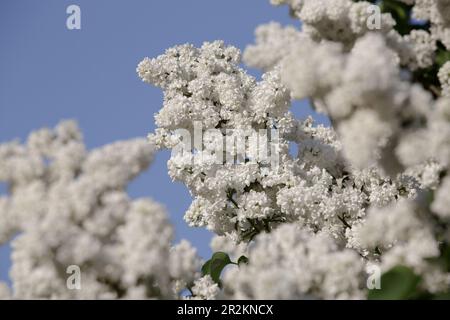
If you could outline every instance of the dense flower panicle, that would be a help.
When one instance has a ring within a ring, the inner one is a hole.
[[[299,50],[293,49],[291,54],[285,57],[282,62],[283,68],[282,78],[291,89],[296,98],[310,98],[315,102],[318,110],[326,112],[332,119],[343,145],[343,151],[349,161],[358,168],[366,168],[377,164],[389,173],[397,173],[402,170],[402,164],[391,151],[402,136],[412,128],[421,125],[427,113],[427,105],[432,105],[431,96],[421,88],[402,80],[397,57],[394,51],[390,51],[382,37],[373,33],[358,39],[350,52],[346,54],[334,43],[319,43],[309,42],[310,49],[306,50],[304,44],[299,44]],[[314,67],[320,58],[328,62],[318,67]]]
[[[255,45],[248,45],[243,54],[243,59],[247,65],[265,70],[269,70],[276,66],[282,58],[290,53],[292,43],[303,41],[308,41],[308,37],[304,36],[296,27],[290,26],[282,27],[279,23],[272,22],[258,26],[255,31]]]
[[[328,40],[340,42],[347,46],[351,46],[356,39],[370,30],[368,22],[369,17],[372,13],[367,9],[371,4],[367,2],[363,2],[355,3],[349,0],[305,0],[301,10],[297,12],[297,16],[304,24],[303,31],[313,39],[318,40]],[[387,33],[395,24],[395,20],[388,14],[380,14],[379,26],[376,25],[378,32]]]
[[[257,237],[255,246],[251,248],[248,255],[250,264],[229,270],[224,276],[225,292],[233,298],[242,299],[295,299],[316,298],[336,299],[363,298],[364,272],[364,264],[361,257],[356,253],[348,249],[342,250],[338,248],[333,240],[323,233],[315,234],[294,224],[284,224],[270,234],[262,234]]]
[[[424,281],[422,285],[431,292],[443,292],[450,286],[450,274],[434,265],[429,263],[430,259],[438,257],[440,253],[439,248],[439,242],[435,237],[436,225],[427,217],[427,213],[412,201],[399,201],[383,208],[371,208],[366,217],[359,225],[355,225],[349,232],[349,246],[357,249],[361,254],[366,256],[374,252],[375,247],[377,252],[372,258],[380,261],[380,266],[384,272],[398,265],[406,265],[410,267],[418,274],[422,275]]]
[[[379,180],[379,187],[363,190],[353,182],[357,177],[347,170],[348,165],[341,155],[341,146],[333,129],[320,126],[314,127],[311,118],[304,121],[296,120],[288,111],[290,94],[281,83],[279,75],[280,69],[276,68],[263,75],[262,81],[256,82],[235,64],[238,60],[231,59],[226,66],[222,61],[226,54],[220,52],[238,52],[225,46],[220,41],[213,44],[205,44],[199,50],[187,45],[167,50],[165,54],[154,59],[146,59],[138,65],[138,73],[145,80],[165,88],[164,106],[156,116],[158,128],[149,138],[162,147],[174,148],[177,133],[175,124],[187,124],[179,127],[191,132],[195,136],[193,121],[201,122],[203,132],[210,127],[225,129],[236,126],[254,130],[271,125],[280,131],[280,167],[268,167],[258,162],[232,163],[217,163],[201,149],[194,152],[174,153],[168,162],[169,173],[173,179],[185,182],[194,198],[192,204],[185,214],[185,219],[191,226],[206,227],[220,235],[230,234],[237,239],[250,240],[262,230],[270,230],[285,221],[295,221],[318,230],[325,230],[337,239],[342,239],[346,227],[364,215],[364,209],[370,200],[384,198],[376,204],[385,204],[397,196],[401,182],[392,182],[393,190],[388,197],[376,195],[381,192],[385,195],[384,177],[372,170],[372,178]],[[173,64],[178,67],[166,76],[174,81],[183,82],[186,88],[200,78],[209,83],[209,95],[188,94],[182,89],[163,84],[154,76],[167,72]],[[245,94],[236,96],[233,103],[221,102],[220,97],[228,95],[228,87],[224,87],[219,80],[224,77],[231,77],[241,84],[234,92],[246,89]],[[203,113],[194,114],[206,104],[219,105],[218,111],[227,110],[228,103],[236,107],[229,112],[223,112],[215,118]],[[298,145],[298,155],[292,157],[287,147],[290,142]],[[188,77],[180,70],[198,70]],[[184,111],[172,113],[173,104]],[[210,70],[201,64],[204,60],[209,61]],[[165,118],[164,125],[157,119],[163,113]],[[209,149],[208,141],[203,141],[202,147]],[[247,87],[243,85],[242,79],[248,79],[243,83],[253,83]],[[178,102],[178,98],[186,100],[181,106]],[[220,64],[220,68],[211,68],[212,64]],[[213,55],[209,60],[204,55]],[[189,53],[183,52],[186,47]]]
[[[155,59],[146,58],[139,65],[137,69],[139,76],[145,81],[160,87],[164,90],[164,106],[155,117],[156,123],[160,129],[171,130],[183,128],[192,129],[194,122],[199,121],[205,130],[216,127],[237,129],[242,128],[251,128],[252,120],[261,125],[271,118],[265,113],[283,114],[288,108],[290,96],[285,88],[279,84],[279,78],[277,74],[267,74],[264,80],[258,83],[238,66],[240,59],[239,49],[224,46],[223,42],[217,41],[212,43],[206,43],[199,49],[187,45],[177,46],[168,50],[165,54]]]
[[[205,42],[199,49],[189,44],[176,46],[155,58],[145,58],[138,65],[137,72],[141,80],[164,90],[163,106],[155,116],[156,130],[148,136],[151,144],[141,139],[119,142],[88,152],[75,122],[63,122],[53,130],[42,129],[32,133],[24,145],[16,141],[0,144],[0,181],[7,183],[8,193],[0,198],[0,244],[13,239],[12,291],[0,282],[0,298],[178,298],[186,287],[191,293],[186,299],[361,299],[367,295],[367,267],[379,266],[384,273],[396,266],[405,266],[421,277],[420,290],[440,294],[450,288],[450,273],[439,262],[450,244],[450,64],[446,49],[450,51],[450,0],[400,0],[412,13],[411,29],[401,27],[391,14],[366,1],[336,0],[270,0],[273,5],[288,5],[292,16],[302,21],[301,28],[285,27],[273,22],[260,26],[255,31],[256,40],[242,54],[245,62],[264,71],[260,81],[249,75],[240,65],[240,50],[221,41]],[[183,217],[190,226],[207,228],[215,233],[210,245],[213,250],[227,253],[233,262],[244,256],[243,262],[225,269],[219,286],[209,274],[200,274],[201,262],[194,248],[185,239],[173,247],[173,231],[163,207],[149,199],[131,200],[125,192],[128,183],[150,164],[154,151],[152,145],[173,150],[167,166],[171,178],[186,185],[194,199]],[[315,110],[329,116],[331,127],[315,124],[312,118],[298,119],[290,111],[292,99],[308,99]],[[67,291],[65,267],[73,264],[81,266],[84,289],[77,291]],[[261,140],[269,146],[270,159],[261,158]]]
[[[344,0],[330,4],[326,1],[304,1],[294,2],[276,2],[276,4],[288,3],[302,22],[302,31],[295,32],[291,27],[283,28],[273,23],[258,28],[256,44],[248,47],[244,55],[246,62],[253,66],[268,69],[281,65],[281,79],[292,91],[294,98],[308,98],[312,100],[316,109],[329,115],[340,136],[347,159],[354,165],[361,168],[377,164],[389,173],[397,173],[405,169],[401,162],[394,154],[397,143],[413,129],[422,126],[429,108],[433,103],[429,94],[420,88],[407,82],[401,68],[407,66],[411,71],[431,66],[434,61],[437,37],[424,30],[414,30],[402,37],[394,28],[394,24],[381,23],[381,27],[359,33],[349,41],[350,37],[345,36],[346,32],[354,31],[358,20],[352,12],[366,12],[370,3]],[[428,11],[417,18],[430,20],[432,24],[444,25],[445,19],[439,17],[448,9],[445,1],[431,1],[426,7],[423,2],[417,1],[414,12]],[[447,94],[447,69],[445,64],[439,73],[443,94]],[[351,22],[346,24],[340,37],[330,36],[330,32],[340,30],[332,22],[344,23],[349,15]],[[381,15],[381,22],[392,20],[388,14]],[[368,17],[362,17],[359,24],[367,25]],[[367,116],[369,120],[363,125],[359,121]],[[271,48],[284,48],[272,53]],[[324,25],[323,30],[315,24]],[[265,61],[263,52],[268,52]],[[364,127],[371,128],[366,133]]]
[[[450,5],[449,1],[403,1],[413,7],[413,18],[431,21],[430,31],[414,30],[402,36],[393,28],[394,24],[388,14],[381,17],[381,27],[374,31],[366,29],[368,2],[334,1],[332,5],[326,1],[273,1],[274,4],[289,4],[292,13],[302,21],[302,30],[296,31],[272,23],[258,28],[255,45],[248,46],[244,55],[246,63],[267,70],[279,68],[282,82],[290,89],[295,99],[310,99],[317,111],[326,113],[337,131],[339,147],[346,160],[345,170],[352,177],[346,182],[356,187],[364,180],[363,192],[346,193],[343,198],[344,203],[348,204],[350,199],[355,199],[354,212],[345,207],[339,216],[339,206],[329,206],[324,190],[310,193],[321,186],[316,180],[309,192],[297,186],[294,192],[285,191],[277,200],[286,213],[295,212],[305,217],[307,199],[316,193],[314,205],[309,211],[316,225],[344,218],[346,223],[345,238],[346,247],[352,248],[367,259],[381,265],[384,272],[396,265],[407,265],[424,278],[422,286],[431,292],[445,291],[449,285],[450,274],[431,263],[427,259],[439,256],[440,239],[450,240],[447,232],[449,191],[447,178],[442,179],[448,172],[450,155],[449,150],[450,134],[448,88],[449,62],[444,64],[437,75],[441,85],[441,91],[433,89],[433,96],[422,87],[411,82],[411,72],[433,66],[438,41],[448,47],[450,30],[447,15]],[[330,208],[330,215],[321,215],[320,205]],[[329,228],[316,228],[328,233],[337,225],[334,221]],[[434,194],[431,203],[425,195],[428,191]],[[442,220],[437,223],[429,215],[437,215]],[[333,188],[332,197],[336,199],[338,188]],[[272,53],[271,48],[284,48]],[[348,24],[341,31],[338,26]],[[369,178],[375,172],[376,179]],[[441,92],[443,97],[434,98]],[[265,60],[263,51],[268,52]]]
[[[0,198],[1,242],[5,243],[18,233],[12,241],[12,258],[11,277],[13,285],[12,298],[78,298],[87,299],[176,297],[177,293],[173,292],[176,281],[193,282],[201,261],[188,243],[182,242],[172,250],[173,229],[162,206],[149,199],[131,200],[126,193],[127,183],[148,167],[153,158],[154,148],[143,139],[121,141],[87,152],[75,122],[66,121],[60,123],[54,130],[44,129],[33,132],[25,145],[15,142],[0,145],[0,180],[6,182],[9,188],[8,194]],[[71,265],[79,266],[81,273],[81,290],[69,290],[66,284],[67,275],[66,270]],[[0,297],[7,297],[6,289],[2,284]],[[177,269],[170,269],[174,262]]]
[[[194,198],[184,217],[191,226],[206,227],[218,235],[211,243],[214,250],[229,252],[234,259],[242,253],[249,254],[249,265],[227,272],[224,281],[226,295],[235,298],[358,298],[363,296],[364,266],[375,263],[384,271],[402,263],[424,278],[423,288],[432,292],[444,291],[450,275],[427,260],[440,254],[440,239],[449,237],[441,228],[448,222],[448,181],[450,129],[449,101],[442,96],[448,95],[448,62],[441,67],[437,76],[442,88],[425,88],[413,81],[418,72],[434,66],[437,49],[448,40],[447,2],[443,0],[429,1],[402,1],[413,6],[413,17],[430,21],[431,28],[427,30],[414,29],[404,35],[397,31],[396,22],[388,12],[378,15],[379,20],[371,20],[378,7],[366,1],[334,0],[271,0],[274,5],[288,4],[292,15],[302,21],[301,29],[281,26],[273,22],[257,27],[255,44],[248,46],[244,53],[244,62],[266,72],[259,83],[238,66],[239,51],[220,42],[206,43],[199,49],[186,45],[171,48],[155,59],[145,59],[138,65],[138,74],[145,81],[164,89],[164,105],[156,116],[157,130],[149,136],[158,146],[173,149],[182,140],[177,129],[184,129],[194,134],[194,121],[202,122],[201,133],[210,128],[219,128],[225,137],[225,129],[240,128],[252,129],[275,128],[280,132],[280,164],[276,169],[252,162],[216,163],[210,152],[217,145],[215,141],[206,139],[187,153],[173,153],[168,165],[170,176],[187,186]],[[296,120],[289,111],[291,99],[310,99],[315,110],[329,115],[333,128],[315,125],[312,119]],[[313,250],[303,249],[310,244],[317,245],[319,263]],[[294,156],[288,151],[295,144],[298,151]],[[322,265],[333,265],[332,269],[323,270]],[[430,214],[444,221],[432,221]],[[334,264],[326,259],[336,259]]]
[[[199,272],[201,265],[202,260],[198,257],[196,248],[192,247],[192,245],[186,240],[181,240],[181,242],[171,248],[170,257],[170,273],[172,277],[176,279],[180,279],[184,281],[186,286],[193,282],[199,276]]]
[[[212,300],[216,299],[220,297],[220,289],[218,284],[214,282],[210,276],[206,275],[196,280],[193,285],[191,290],[193,295],[192,299],[205,300]]]
[[[290,96],[286,88],[282,86],[277,72],[267,73],[260,82],[245,73],[237,64],[241,58],[238,50],[218,42],[206,43],[199,49],[186,45],[175,47],[155,59],[145,59],[138,65],[138,72],[143,80],[162,87],[165,91],[164,106],[155,118],[159,127],[151,139],[163,147],[173,147],[173,140],[177,138],[177,132],[173,129],[184,129],[195,135],[193,126],[195,122],[202,124],[201,134],[210,129],[221,129],[221,138],[226,139],[226,129],[240,129],[252,132],[276,126],[288,132],[283,126],[283,122],[290,123],[291,115],[287,112]],[[258,178],[267,169],[260,164],[252,162],[240,165],[230,164],[217,164],[215,159],[199,148],[196,153],[181,153],[173,155],[169,161],[169,173],[173,179],[183,181],[188,187],[195,198],[185,217],[189,224],[195,226],[206,226],[220,234],[234,231],[236,224],[243,228],[248,228],[248,219],[268,219],[275,216],[276,212],[267,207],[274,199],[274,189],[266,192],[257,191]],[[248,189],[252,183],[255,187],[250,197],[244,189]],[[208,149],[208,140],[205,138],[201,145]],[[233,155],[233,151],[229,147],[224,153]],[[157,78],[162,73],[170,80]]]
[[[392,29],[396,23],[394,19],[388,14],[382,14],[380,17],[380,24],[374,28],[367,27],[372,24],[370,16],[375,12],[368,7],[373,6],[369,1],[362,1],[354,2],[350,0],[341,0],[337,1],[329,0],[270,0],[275,5],[288,5],[293,16],[300,19],[303,25],[303,30],[314,39],[326,39],[345,43],[349,45],[358,37],[367,32],[375,30],[387,34],[392,33]],[[443,43],[450,50],[450,2],[447,0],[398,0],[409,5],[413,5],[412,14],[412,18],[421,21],[429,21],[431,24],[431,38],[435,41],[437,40]]]
[[[433,36],[444,44],[449,51],[450,49],[450,1],[446,0],[415,0],[413,10],[412,12],[413,18],[420,20],[430,21],[433,27],[431,28]]]
[[[393,148],[391,141],[395,143],[398,136],[404,134],[406,130],[399,130],[395,122],[416,124],[420,122],[432,103],[425,93],[415,86],[410,87],[407,82],[401,81],[403,76],[400,72],[400,66],[407,66],[412,70],[429,67],[433,62],[437,37],[422,30],[412,30],[410,34],[402,36],[390,26],[385,31],[378,29],[369,32],[372,36],[361,34],[350,43],[342,39],[336,39],[331,43],[323,42],[330,39],[326,31],[319,32],[315,28],[317,37],[312,37],[313,41],[306,39],[304,35],[312,28],[311,21],[316,21],[314,17],[321,14],[333,19],[346,11],[333,10],[334,5],[326,6],[324,1],[301,1],[294,4],[299,15],[303,12],[307,17],[301,17],[304,30],[288,43],[280,36],[257,37],[256,44],[248,47],[244,56],[248,64],[259,67],[265,67],[264,63],[255,62],[255,58],[261,61],[262,52],[274,42],[278,46],[285,45],[285,49],[278,51],[279,64],[285,65],[281,74],[283,81],[292,91],[295,98],[311,98],[318,110],[329,114],[342,135],[347,135],[353,130],[346,130],[346,124],[352,125],[356,120],[339,123],[339,118],[348,117],[349,113],[357,114],[355,108],[362,106],[371,108],[376,100],[376,108],[383,118],[373,121],[384,133],[383,126],[390,131],[380,135],[375,132],[368,134],[354,149],[374,150],[375,154],[368,152],[366,157],[358,160],[358,153],[350,151],[350,142],[343,141],[349,160],[360,166],[367,166],[371,164],[367,159],[380,157]],[[447,10],[448,4],[444,1],[432,1],[426,5],[418,0],[413,12],[425,12],[417,18],[431,20],[431,24],[442,24],[445,19],[439,18]],[[446,94],[446,70],[444,65],[439,74],[444,95]],[[408,107],[402,118],[397,120],[397,109],[405,110],[405,104],[410,99],[414,105],[412,110]],[[342,7],[369,6],[367,2],[354,3],[347,0],[342,2]],[[395,159],[388,159],[383,163],[393,163],[392,168],[384,168],[390,171],[399,171],[400,167]],[[283,34],[280,25],[276,28],[268,25],[263,28],[276,30],[272,34]],[[270,67],[277,66],[276,61],[273,57],[270,62]],[[374,141],[364,148],[364,142]],[[355,135],[350,135],[348,140],[352,141]],[[386,89],[382,90],[378,85],[383,85]],[[324,19],[317,19],[321,24]],[[410,119],[414,115],[418,119]],[[344,45],[339,49],[338,44]],[[352,29],[346,26],[345,30]],[[367,22],[366,18],[361,20]]]

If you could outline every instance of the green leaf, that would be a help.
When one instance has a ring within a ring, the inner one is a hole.
[[[395,29],[402,35],[408,34],[413,27],[410,23],[410,14],[412,6],[393,0],[384,0],[379,3],[382,13],[390,13],[396,22]]]
[[[407,7],[405,4],[398,2],[390,0],[384,0],[382,3],[382,9],[386,10],[386,11],[391,13],[395,16],[393,18],[398,17],[398,19],[405,20],[409,19],[409,16],[407,11]]]
[[[237,262],[238,265],[243,264],[248,264],[249,260],[246,256],[242,255],[243,256],[240,256]]]
[[[202,268],[202,272],[204,276],[205,275],[209,274],[214,282],[219,283],[220,283],[220,276],[222,271],[227,265],[232,263],[227,253],[221,252],[217,252],[213,254],[212,258],[205,263]]]
[[[204,265],[202,266],[201,270],[203,275],[205,275],[210,274],[210,270],[211,260],[207,260],[209,261],[206,261]]]
[[[421,278],[414,273],[410,268],[403,266],[396,266],[382,275],[381,280],[381,289],[375,289],[369,290],[368,297],[369,300],[401,300],[410,298],[417,293],[417,287],[421,279]]]
[[[220,275],[225,266],[231,263],[231,261],[229,257],[226,253],[221,252],[218,252],[214,253],[211,259],[210,274],[214,282],[219,282],[220,278]]]
[[[436,62],[439,67],[441,67],[448,61],[450,61],[450,52],[445,50],[446,49],[439,49],[437,53],[436,54]]]
[[[227,262],[227,263],[231,263],[231,261],[228,255],[229,254],[227,254],[223,252],[217,252],[215,253],[214,253],[211,259],[212,260],[221,260]]]

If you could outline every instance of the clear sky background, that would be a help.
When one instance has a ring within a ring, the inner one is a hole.
[[[0,0],[0,142],[18,138],[23,141],[30,131],[46,126],[53,127],[62,119],[76,119],[83,132],[86,144],[90,149],[115,141],[139,136],[144,137],[155,128],[153,114],[159,110],[162,104],[162,91],[141,82],[135,71],[138,62],[146,56],[155,57],[174,45],[189,42],[199,46],[205,41],[220,39],[243,50],[246,45],[253,42],[255,26],[274,20],[284,25],[291,23],[299,25],[298,21],[291,20],[286,7],[273,7],[266,0],[72,0]],[[203,229],[191,228],[186,225],[182,217],[191,202],[191,198],[185,186],[179,183],[173,183],[167,173],[166,163],[169,157],[169,152],[160,152],[149,170],[130,185],[129,190],[132,197],[149,196],[165,205],[176,228],[177,239],[188,238],[204,258],[210,255],[209,243],[211,234]],[[67,30],[66,25],[66,9],[71,3],[81,7],[81,30]],[[6,245],[0,247],[0,280],[8,280],[10,248]],[[293,112],[303,117],[311,113],[306,103],[295,103]],[[258,78],[261,74],[256,70],[249,71]],[[5,191],[4,185],[0,185],[0,194]],[[318,117],[319,122],[326,122],[325,118]]]

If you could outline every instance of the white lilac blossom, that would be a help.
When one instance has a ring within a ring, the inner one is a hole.
[[[380,261],[379,265],[384,272],[398,265],[404,265],[410,267],[424,278],[423,285],[428,291],[433,292],[445,291],[450,286],[450,274],[429,263],[430,259],[440,256],[439,243],[435,237],[433,222],[425,218],[427,214],[413,201],[403,200],[382,208],[370,208],[366,218],[349,230],[349,241],[348,246],[355,248],[364,256],[376,252],[372,259]]]
[[[374,203],[383,204],[395,199],[400,189],[411,189],[399,181],[387,181],[373,169],[370,174],[379,184],[370,182],[370,187],[361,177],[362,185],[356,186],[354,174],[347,170],[348,164],[342,157],[340,144],[334,131],[322,126],[314,127],[311,118],[304,121],[296,120],[288,111],[290,94],[280,81],[278,68],[266,73],[261,81],[257,82],[238,67],[239,51],[220,42],[206,43],[199,49],[186,45],[171,48],[164,54],[154,59],[145,58],[139,65],[137,71],[144,81],[160,86],[164,89],[164,106],[156,116],[157,131],[149,137],[162,147],[174,148],[173,141],[179,137],[177,129],[185,129],[195,137],[196,132],[193,123],[201,123],[200,134],[211,128],[221,128],[219,135],[226,135],[226,129],[238,127],[253,130],[275,127],[280,133],[279,166],[270,166],[254,161],[217,163],[214,156],[210,156],[203,150],[184,152],[174,152],[168,162],[170,177],[186,184],[194,198],[192,204],[185,214],[185,219],[191,226],[206,227],[219,235],[229,234],[237,240],[250,240],[261,231],[269,231],[284,221],[294,221],[317,230],[325,230],[337,239],[341,239],[347,227],[364,215],[365,208],[371,199],[384,199]],[[286,147],[290,143],[298,144],[298,155],[292,157]],[[386,193],[385,182],[391,186],[390,193]],[[209,149],[209,143],[204,141],[202,147]],[[203,90],[189,89],[194,84]]]
[[[261,25],[256,28],[255,33],[255,45],[248,45],[243,55],[243,60],[247,63],[245,64],[265,70],[269,70],[279,63],[280,60],[289,53],[291,44],[300,41],[306,41],[309,39],[296,28],[292,26],[283,27],[278,23],[272,22],[270,23]]]
[[[11,296],[3,283],[0,287],[0,297],[26,299],[35,298],[70,299],[152,298],[177,297],[178,292],[174,292],[176,282],[191,283],[196,277],[201,262],[193,248],[185,241],[172,248],[173,231],[164,208],[150,199],[130,199],[126,192],[127,184],[150,165],[155,149],[143,139],[116,142],[90,151],[86,151],[77,125],[72,121],[63,121],[54,130],[42,129],[31,133],[26,143],[13,142],[0,144],[0,180],[7,183],[9,192],[0,199],[0,236],[2,244],[11,239],[12,265],[10,273],[13,286]],[[81,290],[69,290],[66,281],[70,275],[66,272],[69,266],[79,266],[81,274]]]
[[[242,299],[299,299],[314,298],[337,299],[357,299],[363,297],[364,277],[364,263],[361,257],[355,252],[349,249],[340,249],[333,240],[323,233],[315,234],[294,224],[284,224],[270,234],[262,234],[257,237],[255,246],[250,249],[249,256],[250,264],[231,269],[224,274],[225,294],[233,298]]]
[[[307,50],[304,44],[298,44],[282,62],[282,77],[296,98],[311,98],[320,111],[325,111],[331,118],[341,140],[345,156],[356,168],[366,168],[377,164],[389,173],[401,171],[402,166],[390,150],[394,149],[400,137],[411,128],[420,124],[432,103],[430,95],[419,87],[402,80],[396,54],[388,48],[384,39],[378,34],[369,34],[358,39],[351,51],[347,54],[335,43],[326,42],[318,44],[309,41]],[[317,67],[312,67],[322,59],[327,62]]]
[[[394,28],[395,24],[385,22],[393,20],[387,13],[381,16],[381,27],[370,30],[361,27],[368,23],[368,17],[363,17],[359,20],[352,12],[366,12],[370,3],[364,1],[355,3],[349,0],[335,1],[306,1],[295,2],[280,2],[275,4],[288,3],[302,22],[302,29],[296,32],[290,27],[283,28],[275,23],[258,27],[256,44],[248,47],[244,55],[245,61],[252,66],[269,70],[281,64],[281,80],[292,91],[293,97],[298,99],[309,98],[313,103],[317,111],[324,112],[330,116],[343,144],[344,153],[352,164],[360,168],[378,165],[389,173],[397,173],[406,168],[394,155],[397,143],[413,129],[422,126],[425,118],[432,104],[430,94],[414,84],[408,82],[403,69],[406,65],[411,71],[429,67],[433,64],[439,38],[423,30],[413,30],[408,34],[401,36]],[[442,15],[448,8],[447,1],[432,1],[426,5],[418,0],[413,12],[428,11],[417,17],[421,19],[428,19],[433,24],[443,24],[445,19]],[[447,69],[445,64],[439,72],[443,95],[447,94]],[[342,23],[344,31],[334,34]],[[356,33],[357,24],[365,31]],[[271,48],[284,48],[272,52]],[[367,119],[365,124],[361,123],[360,119]],[[434,87],[433,93],[440,91]],[[364,127],[370,130],[360,130]]]
[[[239,67],[240,51],[219,41],[204,44],[200,49],[187,44],[168,49],[165,54],[153,59],[146,58],[139,65],[137,71],[142,80],[164,89],[164,105],[155,118],[157,129],[149,137],[158,147],[176,150],[178,144],[195,136],[195,130],[205,137],[207,129],[219,129],[219,137],[228,137],[227,129],[276,129],[279,133],[279,165],[274,167],[248,158],[233,162],[216,162],[219,153],[236,155],[236,151],[209,137],[182,153],[174,152],[168,162],[170,176],[188,187],[194,200],[184,216],[189,225],[208,228],[217,234],[211,244],[213,250],[228,252],[234,260],[244,253],[249,259],[249,264],[227,270],[223,282],[225,296],[233,298],[364,298],[365,267],[376,264],[386,271],[397,265],[407,266],[423,278],[421,288],[430,292],[441,292],[448,289],[450,274],[430,261],[439,257],[443,241],[448,242],[450,139],[450,101],[444,97],[448,95],[448,62],[437,68],[436,61],[444,59],[443,48],[449,48],[449,0],[404,0],[415,19],[427,21],[430,25],[419,22],[409,29],[403,29],[389,12],[374,16],[382,10],[371,2],[343,0],[271,0],[274,5],[288,4],[291,14],[302,22],[301,28],[284,27],[274,22],[257,27],[255,44],[248,46],[244,53],[244,62],[265,72],[259,82]],[[332,128],[316,125],[312,119],[298,120],[289,112],[291,99],[308,99],[317,111],[325,113],[331,120]],[[440,69],[429,84],[420,74]],[[297,155],[290,154],[288,145],[297,145]]]
[[[439,40],[445,45],[447,49],[450,49],[450,2],[447,0],[413,0],[414,5],[412,13],[413,17],[414,18],[419,20],[430,21],[432,25],[431,29],[432,31],[433,37]]]
[[[380,12],[379,21],[375,20],[369,20],[375,11],[371,10],[372,4],[366,1],[354,2],[350,0],[300,0],[296,1],[274,1],[275,5],[288,4],[294,16],[300,20],[302,24],[302,33],[315,41],[326,40],[334,41],[342,43],[346,47],[350,48],[356,39],[368,32],[375,31],[385,34],[390,32],[395,24],[395,20],[388,14]],[[270,41],[276,41],[273,37]]]
[[[430,33],[414,30],[410,34],[402,36],[394,29],[396,22],[389,13],[383,13],[376,17],[375,13],[381,13],[381,9],[377,10],[375,5],[367,1],[335,0],[295,0],[291,1],[271,0],[273,4],[278,5],[287,4],[290,8],[292,15],[301,20],[303,32],[315,40],[331,40],[342,43],[349,49],[357,38],[368,32],[380,32],[393,40],[398,49],[402,48],[401,52],[406,61],[411,58],[423,66],[430,63],[420,58],[432,54],[432,47],[435,46],[435,41],[439,41],[450,50],[450,2],[446,0],[398,0],[409,5],[413,5],[411,16],[418,21],[430,21]],[[426,48],[424,44],[430,44]],[[420,61],[425,62],[423,65]]]
[[[302,8],[298,11],[297,16],[303,23],[303,31],[313,39],[318,40],[328,40],[340,42],[347,46],[351,46],[357,37],[359,37],[371,30],[368,20],[371,13],[368,8],[371,4],[365,1],[357,3],[347,0],[305,0]],[[388,14],[380,14],[380,18],[379,25],[375,24],[373,28],[382,33],[390,31],[396,21]]]
[[[368,1],[332,0],[270,0],[275,5],[288,4],[292,16],[301,21],[301,27],[284,27],[274,22],[256,28],[256,41],[246,49],[243,56],[246,63],[265,72],[259,81],[251,76],[240,66],[240,50],[221,41],[205,42],[199,49],[189,44],[176,46],[155,58],[146,58],[138,64],[137,73],[142,80],[164,90],[163,106],[155,116],[156,130],[149,135],[150,144],[140,139],[116,143],[87,152],[74,122],[64,122],[53,130],[43,129],[31,134],[25,146],[16,141],[0,145],[0,180],[8,184],[8,193],[0,198],[0,242],[13,241],[12,292],[0,282],[0,297],[39,298],[178,298],[185,287],[191,291],[187,299],[247,298],[252,299],[357,299],[366,297],[366,267],[376,265],[385,273],[397,266],[408,267],[421,278],[420,290],[430,293],[447,292],[450,285],[450,273],[439,262],[449,248],[450,186],[450,68],[448,51],[450,47],[450,0],[398,0],[406,22]],[[131,200],[125,191],[128,182],[148,166],[153,154],[152,145],[173,150],[167,165],[170,177],[185,184],[194,199],[183,217],[190,226],[207,228],[216,234],[211,243],[213,250],[227,253],[236,263],[241,256],[248,258],[224,270],[220,286],[209,274],[200,275],[201,262],[192,246],[186,240],[173,247],[173,231],[162,206],[149,199]],[[325,113],[330,118],[331,127],[315,124],[311,117],[297,120],[291,112],[292,99],[308,99],[317,112]],[[79,265],[83,274],[83,290],[67,291],[65,268],[69,265]]]
[[[218,284],[214,282],[210,276],[206,275],[194,281],[194,284],[191,289],[193,297],[190,297],[190,299],[207,300],[213,300],[218,298],[220,294],[220,289]]]
[[[200,131],[201,136],[207,129],[219,129],[220,138],[226,139],[226,129],[239,129],[253,132],[275,127],[287,131],[293,126],[292,117],[287,111],[290,96],[285,87],[280,84],[278,73],[274,71],[265,75],[262,81],[256,82],[254,78],[246,74],[238,65],[240,58],[239,50],[233,47],[226,47],[222,42],[205,43],[200,49],[187,45],[171,48],[164,54],[155,59],[145,59],[138,65],[138,72],[143,80],[161,87],[165,90],[164,106],[155,118],[159,128],[151,139],[164,147],[172,147],[172,141],[178,134],[174,129],[185,129],[194,137],[196,133],[194,126],[195,122],[201,126]],[[264,220],[267,225],[277,218],[278,212],[269,206],[274,203],[277,190],[276,182],[271,182],[265,190],[260,181],[269,175],[266,166],[255,161],[239,163],[216,163],[215,156],[209,156],[202,148],[208,149],[208,139],[204,138],[196,153],[175,153],[168,162],[169,173],[173,179],[185,182],[195,199],[184,217],[191,226],[206,226],[219,234],[234,232],[246,232],[252,228],[250,220],[262,225]],[[283,141],[280,149],[287,150],[287,142]],[[234,155],[234,151],[229,148],[224,153]]]

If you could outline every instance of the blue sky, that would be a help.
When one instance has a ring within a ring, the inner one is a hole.
[[[220,39],[241,49],[253,41],[253,34],[256,26],[273,20],[285,24],[299,22],[290,19],[287,8],[276,8],[271,6],[268,0],[230,0],[224,1],[202,0],[127,0],[40,0],[1,0],[0,5],[0,143],[16,138],[25,139],[30,131],[44,126],[53,127],[61,119],[76,119],[82,129],[88,149],[118,140],[144,136],[154,129],[153,115],[162,105],[162,94],[160,90],[142,83],[135,73],[137,63],[145,56],[157,56],[173,45],[189,42],[199,46],[202,42]],[[210,233],[202,229],[189,228],[181,218],[191,202],[190,194],[183,185],[171,181],[167,174],[166,163],[169,157],[169,152],[160,152],[150,169],[130,185],[129,190],[133,197],[150,196],[166,206],[177,232],[177,239],[188,238],[205,258],[210,254],[209,245]],[[81,8],[81,30],[67,30],[66,25],[66,7],[74,3]],[[0,280],[8,280],[9,256],[9,246],[0,246]],[[295,104],[295,114],[303,116],[309,113],[307,104]],[[250,70],[251,75],[260,76],[258,71]],[[0,193],[5,191],[4,186],[0,186]]]

